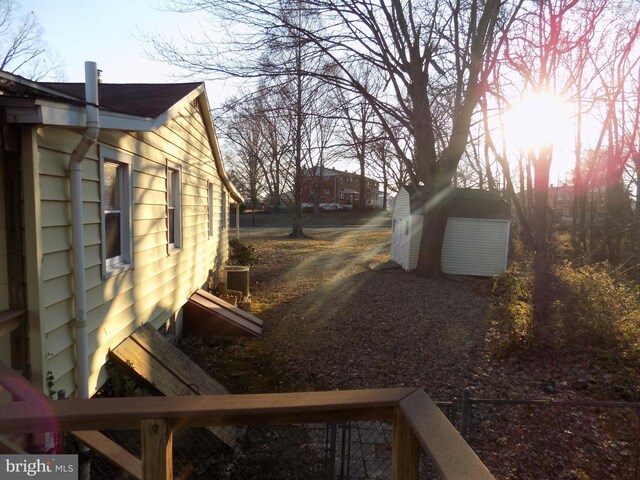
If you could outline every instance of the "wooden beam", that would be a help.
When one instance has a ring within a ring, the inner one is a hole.
[[[49,431],[53,417],[58,428],[64,431],[116,429],[138,429],[142,419],[163,418],[173,421],[176,427],[192,427],[334,422],[353,420],[392,420],[393,409],[401,399],[416,390],[411,388],[392,389],[286,393],[280,394],[222,395],[178,397],[144,397],[54,401],[33,401],[15,402],[0,410],[0,434]]]
[[[29,454],[24,449],[9,439],[3,436],[0,436],[0,454],[15,454],[24,455]]]
[[[35,390],[25,377],[22,376],[16,371],[4,363],[0,361],[0,386],[10,393],[13,400],[29,400],[40,399],[44,402],[48,401],[41,392]]]
[[[20,152],[18,138],[19,131],[14,128],[5,133],[5,138],[9,137],[8,143],[17,145],[10,151],[4,150],[4,191],[6,238],[7,272],[9,309],[14,310],[24,310],[26,306],[26,284],[24,262],[25,248],[23,234],[22,175],[20,169]],[[18,370],[25,371],[28,363],[26,317],[21,315],[19,327],[11,329],[11,355],[12,367]]]
[[[171,427],[165,420],[149,419],[141,421],[142,445],[142,467],[144,480],[173,480],[172,433]]]
[[[6,334],[18,329],[23,325],[23,317],[25,313],[24,310],[5,310],[0,312],[0,336],[5,336]]]
[[[399,407],[423,448],[428,454],[443,480],[471,479],[478,480],[495,480],[489,471],[437,406],[423,390],[418,390],[401,400]]]
[[[110,356],[133,370],[135,374],[151,384],[168,397],[176,396],[199,395],[230,394],[227,389],[208,375],[181,351],[164,338],[149,324],[145,324],[137,330],[110,352]],[[235,429],[228,427],[219,428],[209,427],[209,431],[232,449],[236,447],[236,434]]]
[[[420,449],[420,444],[410,425],[406,420],[403,413],[399,408],[395,408],[393,414],[393,432],[392,455],[392,480],[419,480]]]
[[[71,433],[74,437],[87,446],[121,469],[136,480],[142,480],[142,461],[124,449],[119,445],[98,431],[76,431]]]
[[[230,394],[226,388],[208,375],[184,353],[161,336],[148,322],[133,333],[131,338],[159,362],[161,368],[165,369],[186,386],[192,393],[204,395]],[[149,372],[145,380],[154,384],[151,373],[158,372]],[[175,395],[183,395],[188,393],[180,393],[171,394],[164,392],[163,388],[158,389],[168,396]]]

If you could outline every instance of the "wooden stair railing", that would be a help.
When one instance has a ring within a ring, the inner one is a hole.
[[[172,431],[184,427],[226,426],[239,425],[319,423],[348,421],[381,420],[393,421],[392,468],[393,480],[417,480],[419,472],[420,448],[424,449],[443,479],[459,480],[466,479],[489,480],[494,478],[460,435],[423,390],[407,388],[392,389],[243,395],[220,395],[189,397],[150,397],[118,398],[48,402],[43,409],[42,403],[30,401],[14,402],[0,412],[0,434],[35,432],[45,431],[53,418],[60,431],[115,429],[142,429],[142,477],[146,480],[165,480],[173,478],[172,453]]]

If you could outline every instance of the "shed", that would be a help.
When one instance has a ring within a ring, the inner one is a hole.
[[[442,271],[448,274],[490,276],[504,272],[506,268],[510,228],[510,210],[507,202],[496,193],[477,189],[452,189],[445,199],[448,218],[444,238],[441,261]],[[423,225],[424,207],[418,191],[414,187],[408,186],[401,189],[395,200],[392,219],[391,259],[399,264],[406,270],[416,269]]]

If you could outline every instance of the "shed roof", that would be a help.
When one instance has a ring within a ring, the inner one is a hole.
[[[506,219],[510,218],[510,207],[507,201],[503,199],[499,193],[480,189],[462,188],[450,188],[443,196],[441,200],[446,202],[447,216],[452,217],[485,218],[502,218]],[[427,196],[427,190],[423,187],[406,186],[405,189],[409,194],[411,214],[418,214],[424,208],[424,200]]]

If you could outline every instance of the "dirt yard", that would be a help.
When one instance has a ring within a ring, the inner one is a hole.
[[[412,386],[423,387],[434,400],[451,401],[461,397],[464,388],[470,388],[473,397],[530,399],[577,400],[597,398],[598,387],[608,376],[580,357],[565,358],[555,353],[519,360],[494,356],[495,330],[486,318],[492,298],[490,279],[456,278],[431,281],[400,270],[374,270],[389,257],[390,231],[313,229],[306,232],[313,237],[305,240],[287,239],[285,230],[243,232],[242,239],[254,245],[259,259],[251,274],[252,313],[265,320],[265,334],[259,339],[184,338],[182,346],[201,366],[235,393]],[[597,410],[557,410],[484,406],[475,408],[470,442],[497,478],[561,478],[565,479],[634,478],[634,441],[616,434],[622,425],[639,421],[626,411],[610,415]]]

